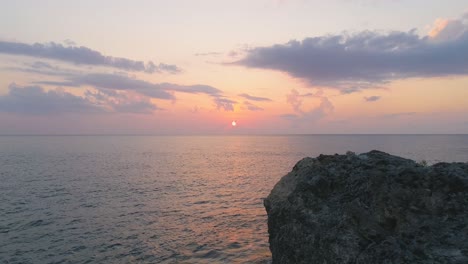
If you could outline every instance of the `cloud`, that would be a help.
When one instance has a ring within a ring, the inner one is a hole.
[[[364,100],[368,102],[373,102],[377,101],[381,99],[381,96],[372,96],[368,97],[364,97]]]
[[[320,98],[322,98],[321,93],[322,92],[320,92],[315,95],[313,93],[309,93],[301,94],[297,91],[298,90],[292,89],[290,93],[286,96],[287,100],[288,103],[293,107],[294,111],[298,113],[302,113],[304,112],[302,109],[303,98],[309,97],[311,98],[315,97]]]
[[[145,71],[145,72],[149,73],[160,72],[165,72],[169,73],[174,74],[182,72],[182,71],[178,66],[170,64],[160,63],[157,65],[150,61],[148,64],[149,65]]]
[[[297,90],[293,89],[290,94],[287,95],[287,101],[293,108],[295,112],[299,113],[303,112],[301,108],[302,102],[304,101],[300,98],[302,97]]]
[[[414,29],[408,32],[393,32],[383,33],[368,31],[352,34],[330,35],[308,38],[300,41],[293,40],[285,44],[277,44],[272,46],[251,48],[243,59],[234,63],[248,67],[276,70],[288,73],[292,76],[306,80],[313,86],[336,88],[346,92],[378,87],[393,80],[415,77],[436,77],[462,75],[468,75],[468,19],[464,17],[440,25],[427,36],[419,37]]]
[[[76,46],[77,45],[75,41],[74,43],[74,41],[69,39],[66,39],[63,41],[66,45],[71,46]]]
[[[224,94],[222,90],[216,88],[208,85],[199,84],[191,85],[181,85],[170,83],[153,83],[146,81],[129,77],[130,76],[119,74],[95,73],[89,74],[77,74],[60,81],[40,81],[34,82],[34,84],[41,85],[49,85],[63,87],[78,87],[89,86],[103,93],[108,94],[114,91],[131,92],[148,97],[158,99],[175,101],[176,99],[174,93],[177,92],[193,94],[204,94],[210,96],[218,110],[232,111],[234,110],[234,106],[237,102],[227,98]]]
[[[226,98],[223,91],[217,88],[207,85],[202,84],[186,85],[182,85],[171,83],[154,83],[139,79],[134,78],[129,76],[125,73],[117,74],[119,73],[85,73],[63,69],[45,62],[40,61],[30,64],[26,64],[27,68],[10,68],[14,70],[52,76],[59,76],[64,78],[61,80],[45,80],[32,82],[36,85],[42,85],[64,87],[78,87],[89,86],[108,95],[110,91],[123,91],[135,93],[147,97],[158,99],[176,101],[174,93],[177,92],[193,94],[204,94],[210,96],[213,100],[218,110],[221,109],[228,111],[233,111],[234,106],[237,102]]]
[[[431,29],[427,35],[432,39],[438,41],[453,41],[461,37],[465,34],[468,29],[468,20],[467,16],[468,12],[460,19],[446,19],[440,18],[435,21]]]
[[[352,87],[343,88],[339,91],[343,94],[349,94],[359,92],[361,91],[361,87],[352,86]]]
[[[45,69],[56,70],[56,67],[55,67],[50,64],[46,62],[41,61],[37,61],[31,64],[32,69],[33,68],[38,69],[43,69],[43,68]]]
[[[237,102],[227,98],[223,95],[223,91],[212,86],[199,84],[193,85],[181,85],[170,83],[153,83],[138,79],[131,78],[125,75],[109,74],[90,74],[86,75],[76,76],[70,80],[72,86],[79,86],[88,85],[100,90],[107,89],[113,90],[130,91],[153,98],[168,100],[174,100],[176,99],[173,92],[179,92],[193,94],[204,94],[212,97],[217,109],[222,109],[226,111],[234,111],[234,106]],[[64,85],[68,82],[58,82],[59,85]]]
[[[83,46],[65,46],[54,42],[43,44],[40,43],[30,44],[15,42],[0,41],[0,53],[12,55],[28,56],[38,58],[43,58],[61,61],[78,65],[102,66],[115,68],[121,70],[151,73],[158,72],[177,73],[182,70],[175,65],[171,65],[162,63],[158,64],[158,65],[151,61],[147,62],[146,64],[142,61],[138,61],[125,58],[106,56],[99,52]]]
[[[125,92],[111,91],[107,93],[101,92],[86,91],[84,97],[71,94],[63,89],[55,89],[47,91],[40,86],[19,86],[14,83],[8,86],[9,91],[6,95],[0,96],[0,112],[16,113],[23,114],[47,114],[70,113],[110,113],[114,112],[123,113],[150,113],[155,110],[161,110],[150,102],[148,98],[134,95]]]
[[[0,96],[0,112],[18,113],[25,114],[44,114],[70,112],[89,113],[103,112],[104,109],[95,105],[85,98],[71,94],[62,90],[55,90],[45,91],[41,86],[32,86],[20,87],[13,83],[8,87],[9,91],[6,95]]]
[[[160,84],[160,86],[168,90],[176,91],[180,92],[196,94],[205,94],[213,96],[217,96],[222,94],[223,92],[220,90],[211,86],[207,85],[199,85],[201,84],[194,85],[190,85],[186,86],[167,83],[162,83],[164,84]]]
[[[295,113],[296,114],[286,114],[281,116],[284,118],[293,121],[296,123],[312,123],[320,119],[334,111],[334,107],[327,97],[323,95],[322,90],[314,94],[311,93],[301,94],[296,90],[294,88],[287,96],[287,101],[292,107]],[[316,107],[309,110],[304,110],[303,107],[304,98],[311,98],[318,101],[319,105]]]
[[[309,122],[314,122],[320,119],[333,112],[334,108],[333,104],[331,103],[327,97],[321,97],[319,98],[320,102],[319,106],[306,112],[302,113],[302,119]]]
[[[246,108],[250,111],[263,111],[264,109],[251,103],[247,101],[244,101],[243,103]]]
[[[174,92],[179,92],[195,94],[206,94],[212,96],[221,96],[223,92],[217,88],[207,85],[195,84],[197,85],[181,85],[169,83],[153,83],[146,81],[129,77],[125,75],[100,73],[91,73],[93,74],[75,75],[63,81],[42,81],[34,82],[37,84],[63,86],[75,87],[90,86],[100,90],[104,89],[132,91],[149,97],[167,100],[175,100]]]
[[[4,70],[21,72],[37,74],[41,75],[66,77],[73,76],[80,73],[75,70],[67,69],[52,65],[49,63],[42,61],[36,61],[32,63],[24,63],[22,66],[8,67],[1,68]]]
[[[142,97],[131,93],[111,90],[103,92],[100,91],[94,92],[87,90],[85,94],[85,98],[90,101],[97,105],[99,105],[113,112],[130,113],[140,113],[149,114],[156,110],[162,110],[162,109],[153,104],[147,97]]]
[[[154,84],[149,82],[137,79],[130,78],[126,76],[122,75],[112,74],[99,74],[91,74],[76,76],[70,79],[70,82],[77,86],[89,85],[102,90],[102,88],[106,89],[121,90],[132,90],[138,93],[154,98],[170,100],[174,100],[175,98],[173,94],[169,92],[164,89],[163,85]]]
[[[213,100],[215,104],[217,109],[222,109],[226,111],[234,111],[234,104],[238,103],[237,102],[227,98],[223,97],[214,97]]]
[[[37,81],[32,83],[39,85],[46,85],[62,87],[62,86],[67,87],[78,87],[81,85],[71,81]]]
[[[249,94],[244,93],[242,94],[237,95],[239,96],[252,101],[260,101],[258,102],[265,101],[272,101],[271,99],[263,97],[258,97],[249,95]]]

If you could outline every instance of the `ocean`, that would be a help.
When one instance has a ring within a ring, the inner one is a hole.
[[[278,180],[290,170],[302,157],[351,151],[361,153],[376,149],[431,164],[441,161],[468,162],[468,135],[287,135],[283,136],[0,136],[0,263],[270,263],[271,257],[268,246],[267,219],[262,202]]]

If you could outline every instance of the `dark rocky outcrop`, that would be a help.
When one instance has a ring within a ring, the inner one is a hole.
[[[297,163],[291,172],[279,181],[264,202],[268,215],[268,226],[270,246],[274,263],[328,263],[468,263],[468,163],[440,163],[430,166],[377,151],[372,151],[359,155],[349,152],[345,155],[321,155],[316,158],[305,158]]]

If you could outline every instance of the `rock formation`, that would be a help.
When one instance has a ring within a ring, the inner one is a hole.
[[[440,163],[430,166],[377,151],[373,151],[359,155],[349,152],[345,155],[321,155],[316,158],[305,158],[297,163],[291,172],[279,181],[264,202],[268,217],[268,226],[270,246],[274,263],[316,263],[320,264],[345,263],[468,263],[468,163]]]

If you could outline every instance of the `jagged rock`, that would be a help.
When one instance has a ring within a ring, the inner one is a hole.
[[[321,155],[316,158],[305,158],[297,163],[291,172],[279,181],[264,202],[268,217],[268,226],[270,246],[273,262],[282,264],[293,263],[372,263],[468,263],[468,163],[440,163],[430,166],[378,151],[372,151],[359,155],[349,152],[345,155]]]

